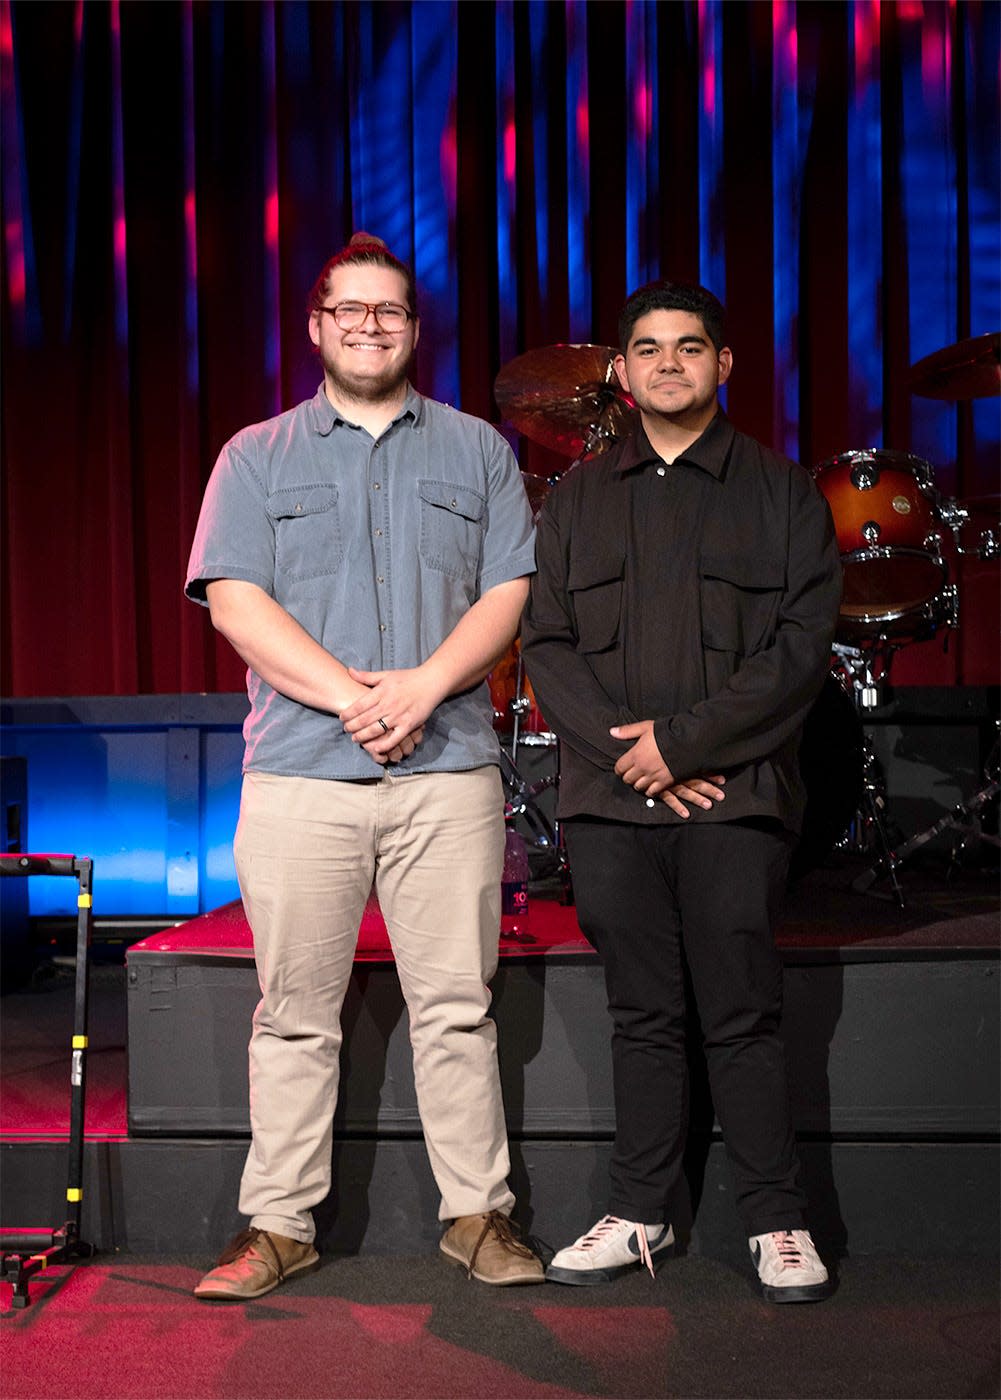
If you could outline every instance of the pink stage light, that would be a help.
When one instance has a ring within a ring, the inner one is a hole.
[[[503,149],[504,177],[506,182],[513,186],[516,174],[516,144],[517,140],[516,125],[513,118],[509,118],[505,124],[503,138]]]
[[[649,137],[652,129],[652,93],[646,81],[641,81],[637,88],[634,99],[634,122],[637,136],[645,142]]]
[[[26,275],[23,236],[23,226],[20,219],[8,221],[5,226],[5,239],[7,250],[9,298],[14,307],[23,310],[26,302]]]
[[[880,36],[880,0],[870,0],[870,3],[857,3],[854,13],[854,30],[856,65],[856,71],[860,73],[868,71],[871,61],[879,54]]]
[[[576,125],[577,139],[582,159],[589,154],[589,109],[586,96],[578,101],[576,111]]]
[[[440,144],[440,164],[442,183],[450,213],[454,213],[457,207],[457,133],[454,119],[450,119],[443,129]]]
[[[273,190],[268,193],[265,201],[264,214],[264,230],[265,244],[269,249],[274,250],[278,248],[279,240],[279,197],[277,191]]]
[[[119,274],[124,276],[126,264],[127,250],[127,240],[126,219],[124,213],[119,212],[115,216],[113,222],[113,253],[115,266]],[[116,203],[120,203],[120,198],[116,198]],[[116,190],[116,195],[120,194]]]

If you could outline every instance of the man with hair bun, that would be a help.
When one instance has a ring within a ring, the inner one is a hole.
[[[764,1298],[777,1303],[818,1301],[830,1291],[827,1274],[805,1225],[780,1034],[782,964],[771,933],[805,800],[797,758],[804,719],[828,671],[840,599],[840,563],[830,513],[806,471],[736,430],[720,409],[718,394],[733,366],[721,302],[703,287],[658,281],[633,293],[621,314],[615,372],[639,411],[633,435],[565,477],[548,498],[538,522],[537,565],[522,631],[522,652],[539,704],[562,742],[559,802],[573,873],[579,923],[604,961],[610,1015],[616,1128],[606,1215],[550,1261],[546,1277],[562,1284],[600,1284],[645,1264],[652,1271],[673,1245],[672,1212],[687,1128],[685,964],[701,1024],[713,1099],[732,1170],[737,1205]]]
[[[262,990],[250,1043],[251,1144],[241,1183],[239,1209],[250,1221],[194,1291],[206,1300],[252,1300],[318,1264],[312,1209],[329,1194],[343,1003],[366,899],[375,883],[408,1009],[417,1097],[431,1167],[441,1194],[442,1252],[476,1279],[494,1285],[541,1283],[543,1266],[510,1224],[509,1156],[488,987],[497,965],[504,827],[498,744],[484,678],[514,638],[534,566],[532,521],[516,461],[504,439],[488,424],[418,395],[407,379],[420,328],[412,273],[378,238],[360,232],[324,266],[308,301],[308,329],[324,378],[312,400],[236,434],[221,452],[206,490],[185,587],[247,664],[249,698],[243,788],[234,855]]]

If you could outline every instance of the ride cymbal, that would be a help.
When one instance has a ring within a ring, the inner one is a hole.
[[[918,395],[946,401],[959,401],[1001,395],[1001,333],[990,333],[965,340],[944,348],[916,362],[910,369],[909,382],[911,390]]]
[[[501,369],[493,386],[498,407],[520,432],[541,445],[575,459],[586,449],[596,453],[631,431],[636,411],[622,392],[612,366],[616,349],[586,344],[556,344],[522,353]]]

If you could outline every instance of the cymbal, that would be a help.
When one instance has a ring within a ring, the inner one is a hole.
[[[556,344],[522,353],[502,368],[495,381],[494,392],[500,411],[527,437],[540,444],[576,460],[588,445],[590,452],[600,451],[631,431],[636,411],[621,391],[611,363],[618,351],[608,347],[585,344]]]
[[[911,366],[909,380],[911,391],[921,396],[950,401],[955,401],[1001,395],[1001,333],[990,333],[965,340],[944,348],[920,360]]]
[[[988,516],[992,518],[1001,518],[1001,494],[985,494],[977,496],[962,498],[957,501],[958,505],[967,511],[970,516]]]

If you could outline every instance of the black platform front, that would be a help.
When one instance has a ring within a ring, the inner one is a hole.
[[[994,1256],[999,1238],[999,1027],[997,894],[989,880],[909,890],[908,910],[851,892],[844,871],[815,872],[794,895],[778,940],[786,962],[786,1019],[794,1113],[815,1234],[829,1252]],[[101,1247],[211,1255],[241,1224],[237,1211],[239,1177],[247,1147],[247,1042],[257,991],[248,930],[232,906],[214,939],[209,916],[133,946],[128,956],[128,1123],[86,1146],[84,1237]],[[572,910],[542,910],[532,951],[507,946],[494,985],[502,1077],[512,1148],[512,1177],[521,1223],[558,1246],[603,1212],[613,1125],[605,998],[600,965],[578,933]],[[400,1254],[433,1248],[438,1236],[438,1198],[419,1131],[404,1006],[391,960],[369,947],[356,963],[346,1004],[341,1101],[337,1111],[331,1199],[316,1212],[321,1242],[328,1249]],[[697,1056],[693,1060],[693,1134],[686,1162],[687,1195],[677,1202],[675,1221],[695,1250],[746,1262],[722,1145],[711,1121]],[[30,1123],[19,1125],[19,1139],[3,1142],[4,1224],[49,1217],[65,1180],[65,1143],[31,1139]]]
[[[998,970],[996,956],[923,950],[815,950],[787,949],[784,1030],[788,1051],[796,1131],[868,1137],[988,1136],[999,1131]],[[159,937],[160,950],[133,949],[128,956],[129,1068],[128,1121],[131,1136],[249,1133],[247,1042],[251,1017],[259,995],[252,959],[214,958],[189,947],[169,949]],[[492,985],[508,1130],[529,1137],[610,1136],[614,1123],[604,983],[594,954],[504,960]],[[345,1003],[341,1093],[335,1123],[348,1134],[419,1133],[406,1013],[393,963],[357,964]]]

